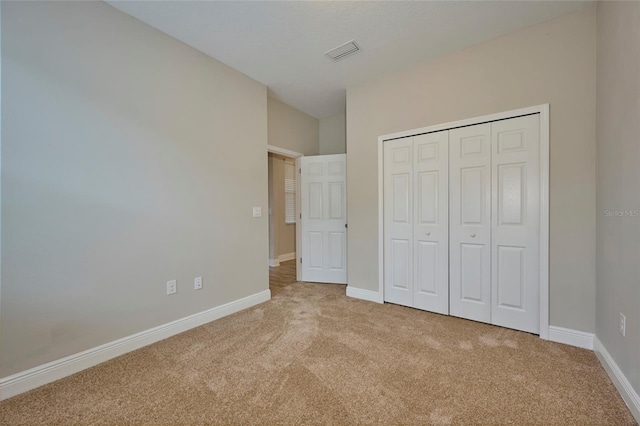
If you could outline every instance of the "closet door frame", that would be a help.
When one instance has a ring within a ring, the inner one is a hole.
[[[378,277],[379,283],[377,301],[383,304],[384,298],[384,278],[385,274],[384,255],[384,156],[383,145],[385,141],[428,133],[437,132],[467,126],[508,119],[528,115],[539,114],[540,134],[540,221],[539,236],[540,250],[539,281],[540,295],[539,301],[540,321],[539,334],[541,339],[548,340],[549,336],[549,103],[535,106],[441,124],[386,135],[378,136]]]

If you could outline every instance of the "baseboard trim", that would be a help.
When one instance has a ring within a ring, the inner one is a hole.
[[[280,262],[288,261],[290,260],[294,260],[296,257],[296,252],[292,252],[290,253],[279,255],[278,260]]]
[[[279,265],[279,259],[269,259],[269,266],[272,267],[278,267]]]
[[[594,346],[594,334],[555,326],[549,326],[548,340],[559,343],[561,343],[586,349],[593,350]]]
[[[140,332],[99,346],[4,378],[0,379],[0,401],[71,375],[116,357],[175,335],[215,320],[232,314],[267,301],[271,298],[270,289],[243,298]]]
[[[349,286],[347,286],[346,291],[346,296],[359,299],[379,303],[383,303],[382,294],[376,291],[367,290]]]
[[[612,381],[633,415],[636,421],[640,424],[640,396],[633,388],[631,384],[616,363],[607,350],[597,337],[594,338],[594,351]]]

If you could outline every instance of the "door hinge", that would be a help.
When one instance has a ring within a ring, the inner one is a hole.
[[[302,265],[302,258],[300,258],[300,262]]]
[[[299,174],[301,174],[301,168],[299,168]]]
[[[300,220],[302,217],[301,212],[299,216],[300,216]]]

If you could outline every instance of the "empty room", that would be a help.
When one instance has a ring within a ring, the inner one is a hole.
[[[640,1],[0,1],[0,424],[450,424],[637,425],[640,421]]]

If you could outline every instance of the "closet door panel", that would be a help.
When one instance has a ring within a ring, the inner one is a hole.
[[[492,123],[492,147],[493,151],[492,172],[492,204],[494,213],[492,226],[492,323],[498,325],[539,334],[539,230],[540,188],[539,165],[539,115],[531,115]]]
[[[414,226],[413,230],[414,252],[414,307],[443,314],[449,314],[448,246],[448,131],[414,136],[414,159],[413,163],[414,183]]]
[[[393,303],[409,306],[413,306],[413,281],[414,277],[413,238],[414,195],[413,190],[413,137],[384,142],[383,156],[384,193],[384,300]]]
[[[491,322],[491,124],[483,124],[449,130],[450,148],[450,193],[449,197],[450,245],[449,251],[450,279],[450,314],[455,316],[483,322]]]

